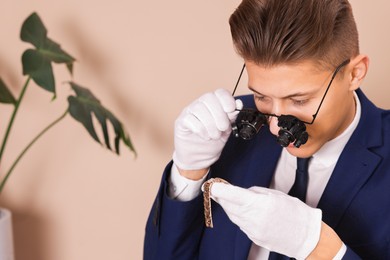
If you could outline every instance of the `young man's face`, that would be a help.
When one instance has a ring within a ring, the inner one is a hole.
[[[258,110],[264,113],[280,115],[292,115],[303,121],[311,122],[324,94],[333,74],[334,71],[321,69],[312,62],[308,61],[295,65],[280,65],[272,67],[263,67],[247,60],[246,65],[248,76],[248,87],[253,92],[256,105]],[[350,77],[342,77],[343,70],[341,70],[332,83],[316,118],[312,125],[306,124],[307,132],[309,136],[307,143],[298,148],[294,147],[292,143],[286,148],[290,154],[299,157],[308,157],[312,155],[322,147],[325,143],[341,134],[353,120],[355,113],[355,103],[353,89],[349,83]],[[276,136],[280,128],[277,126],[278,120],[276,117],[270,117],[269,123],[271,132]]]

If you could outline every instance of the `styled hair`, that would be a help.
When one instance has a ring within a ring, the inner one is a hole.
[[[297,63],[307,60],[311,60],[327,68],[333,69],[343,61],[359,54],[359,47],[358,34],[350,3],[346,0],[243,0],[231,16],[229,20],[234,46],[240,56],[259,65],[270,66],[284,64]]]

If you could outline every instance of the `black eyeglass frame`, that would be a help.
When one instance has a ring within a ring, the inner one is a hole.
[[[320,102],[320,103],[315,113],[315,114],[312,115],[313,118],[311,122],[308,122],[300,120],[302,123],[310,125],[313,124],[319,112],[325,98],[334,79],[339,71],[350,62],[350,59],[347,59],[338,66],[336,68],[332,75],[331,79]],[[234,96],[242,75],[245,68],[245,63],[244,63],[234,89],[232,95]],[[260,113],[265,116],[270,117],[270,116],[278,118],[282,116],[283,115],[270,114],[264,113],[260,111],[257,111]]]

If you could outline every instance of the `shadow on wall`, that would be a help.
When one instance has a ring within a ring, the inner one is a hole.
[[[15,71],[11,70],[12,66],[5,61],[5,59],[0,56],[0,76],[7,85],[11,90],[14,93],[19,93],[22,87],[22,81]]]
[[[47,213],[37,209],[35,201],[36,197],[40,194],[39,190],[42,186],[38,185],[47,177],[48,172],[45,168],[46,162],[49,158],[46,156],[39,156],[35,161],[34,167],[30,166],[28,172],[15,171],[14,174],[23,174],[26,176],[17,176],[27,180],[23,185],[23,190],[22,198],[18,198],[18,203],[13,203],[8,194],[12,193],[10,181],[0,196],[0,203],[1,207],[8,208],[12,213],[12,220],[14,240],[15,260],[50,260],[47,248],[50,243],[49,238],[45,236],[50,228],[50,223],[55,221],[50,221]],[[54,150],[56,144],[52,141],[51,144],[50,150]],[[47,154],[47,150],[41,152]],[[4,172],[0,172],[2,177]],[[33,174],[35,173],[42,173],[40,174]]]
[[[131,135],[133,129],[138,128],[138,132],[145,133],[157,149],[161,149],[166,153],[170,153],[170,150],[163,150],[171,147],[170,137],[173,134],[169,132],[164,132],[161,128],[155,127],[159,120],[158,113],[151,114],[143,108],[147,105],[144,100],[140,100],[135,96],[124,95],[121,91],[121,87],[115,83],[117,80],[107,72],[110,65],[109,59],[107,58],[109,55],[105,49],[97,49],[100,48],[91,44],[91,40],[85,38],[86,33],[82,32],[77,20],[74,19],[65,21],[64,31],[68,36],[68,38],[72,39],[78,51],[83,56],[77,57],[81,60],[84,67],[91,71],[91,73],[101,83],[96,87],[105,86],[107,92],[115,102],[117,111],[121,115],[126,115],[126,118],[122,119],[124,122],[128,122],[129,127],[127,128]]]
[[[0,205],[11,210],[12,216],[14,236],[15,260],[51,260],[47,248],[50,243],[50,239],[47,234],[50,234],[51,223],[55,223],[47,213],[36,207],[34,201],[38,195],[39,184],[46,174],[50,174],[45,168],[46,162],[56,153],[46,153],[41,158],[46,158],[41,163],[35,162],[35,169],[29,169],[29,173],[40,173],[28,179],[27,189],[24,188],[23,195],[30,194],[30,196],[22,198],[18,198],[19,202],[14,202],[15,198],[10,198],[12,191],[6,188],[0,198]],[[146,111],[141,108],[145,105],[134,96],[129,101],[129,96],[120,94],[120,87],[116,85],[115,80],[107,71],[109,64],[107,51],[99,49],[95,46],[90,46],[90,40],[86,39],[79,26],[72,20],[68,20],[64,22],[64,29],[66,36],[74,41],[74,46],[82,56],[77,58],[82,61],[83,66],[90,70],[100,83],[97,87],[103,86],[107,88],[105,91],[110,95],[115,102],[117,111],[112,111],[121,115],[126,115],[124,122],[128,123],[129,127],[127,127],[131,135],[131,129],[137,127],[139,132],[145,133],[154,145],[156,149],[166,149],[170,147],[169,137],[171,133],[163,132],[157,127],[152,127],[159,121],[154,118],[158,115],[151,115]],[[12,71],[8,69],[7,62],[0,58],[0,76],[6,80],[8,85],[12,88],[13,93],[19,93],[21,85],[21,77]],[[48,150],[55,150],[56,143],[50,143],[42,153]],[[24,174],[15,170],[14,174]]]
[[[49,259],[49,257],[44,255],[45,249],[45,243],[46,239],[42,236],[47,233],[44,229],[48,227],[47,222],[44,218],[44,214],[37,211],[33,211],[29,205],[29,200],[34,198],[34,196],[29,197],[26,201],[24,201],[22,206],[15,207],[7,198],[6,188],[0,197],[0,206],[9,209],[12,213],[15,259],[18,260],[22,260],[26,259],[33,260],[38,260]],[[0,55],[0,75],[15,96],[21,91],[23,78],[15,71],[21,71],[21,68],[13,69],[11,65],[4,59]],[[8,105],[6,106],[2,106],[0,112],[8,111],[7,115],[0,113],[2,124],[4,131],[9,119],[10,115],[8,112],[12,110],[12,106]],[[4,134],[1,130],[0,142],[2,139]],[[38,180],[30,185],[33,188],[36,182],[40,182]],[[0,171],[0,175],[2,178],[4,173]]]
[[[45,219],[44,214],[37,211],[34,211],[27,207],[14,208],[13,206],[4,201],[8,199],[2,199],[0,204],[5,208],[7,208],[12,212],[13,234],[14,238],[14,242],[15,260],[39,260],[50,259],[49,255],[45,255],[47,244],[47,238],[44,237],[44,234],[47,234],[48,225],[48,221]]]
[[[48,221],[44,217],[44,213],[34,212],[30,210],[12,210],[13,214],[13,223],[15,247],[15,260],[31,259],[29,260],[49,259],[50,257],[43,254],[48,251],[46,250],[47,244],[46,242],[48,240],[43,236],[48,233],[44,230],[48,228]]]

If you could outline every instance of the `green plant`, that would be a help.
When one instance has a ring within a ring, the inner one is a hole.
[[[52,63],[65,64],[71,76],[73,71],[74,58],[62,49],[60,45],[47,37],[47,31],[39,16],[33,12],[23,23],[20,36],[22,41],[32,44],[35,48],[26,50],[22,56],[23,75],[28,76],[17,100],[0,77],[0,103],[12,104],[14,108],[0,148],[0,165],[3,157],[5,148],[17,113],[31,79],[40,87],[52,93],[55,100],[56,94],[55,79],[52,68]],[[119,155],[120,140],[135,154],[135,150],[127,133],[126,133],[122,124],[109,110],[105,108],[95,96],[87,89],[79,85],[72,81],[68,81],[69,84],[73,90],[75,95],[71,95],[67,98],[68,102],[68,106],[64,113],[57,119],[42,130],[22,151],[10,168],[0,180],[0,194],[15,167],[23,156],[36,141],[50,129],[69,114],[76,120],[82,124],[95,141],[101,143],[94,128],[92,116],[94,116],[102,129],[105,147],[111,150]],[[108,121],[112,125],[115,135],[112,140],[114,144],[114,151],[110,144],[110,138],[107,125]]]

